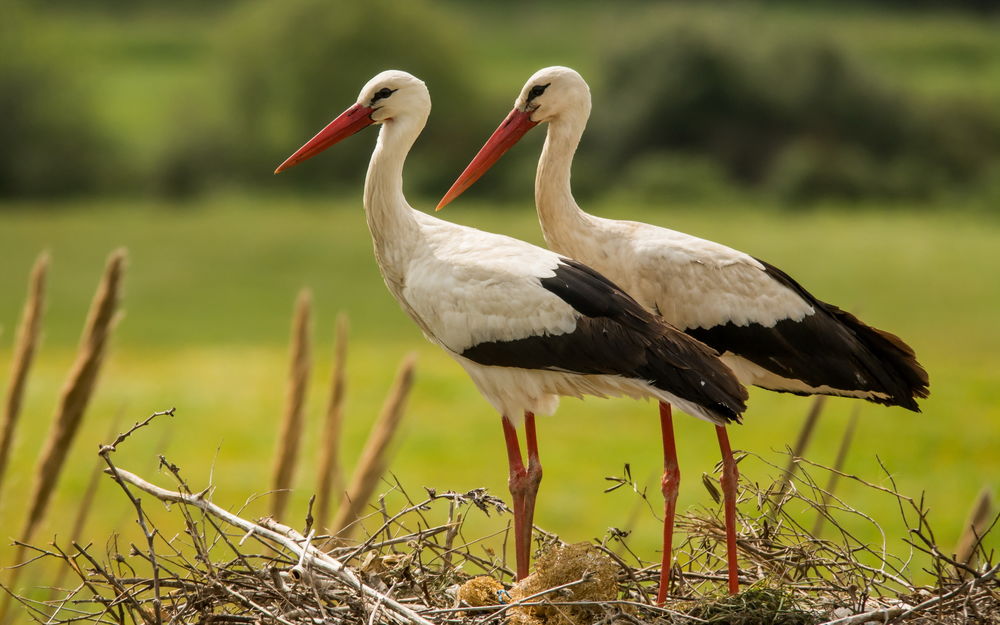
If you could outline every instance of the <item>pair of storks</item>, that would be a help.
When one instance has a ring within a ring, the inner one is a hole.
[[[856,397],[918,411],[916,399],[928,396],[928,378],[911,348],[895,335],[870,327],[843,310],[817,299],[779,268],[723,245],[645,223],[604,219],[583,212],[574,201],[570,183],[572,160],[591,110],[588,86],[575,70],[553,66],[535,73],[523,87],[511,112],[440,203],[438,209],[462,193],[534,125],[549,123],[535,183],[536,208],[549,251],[518,240],[444,221],[409,207],[402,190],[403,162],[429,116],[431,104],[426,84],[408,73],[393,70],[380,73],[364,86],[357,101],[278,167],[277,173],[309,158],[370,124],[382,124],[365,180],[364,204],[377,262],[389,290],[430,341],[438,344],[466,370],[482,393],[501,415],[509,462],[509,485],[514,504],[517,577],[527,576],[535,497],[542,474],[533,415],[554,412],[560,396],[607,396],[652,397],[659,402],[664,458],[662,489],[665,505],[662,563],[658,601],[662,605],[668,589],[673,521],[679,476],[672,425],[671,405],[715,425],[721,450],[730,593],[738,590],[735,532],[736,472],[725,425],[741,420],[749,384],[776,391]],[[516,428],[523,416],[528,457],[522,459]]]

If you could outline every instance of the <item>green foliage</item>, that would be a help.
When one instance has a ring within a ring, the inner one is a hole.
[[[97,0],[67,1],[3,0],[0,47],[0,141],[0,196],[98,192],[149,192],[178,198],[227,187],[335,188],[356,198],[374,133],[370,130],[313,162],[274,178],[273,167],[349,104],[368,77],[390,66],[408,70],[429,82],[435,108],[407,166],[408,193],[439,197],[497,124],[525,76],[544,65],[567,64],[582,71],[595,90],[594,118],[574,168],[574,188],[584,203],[599,195],[716,199],[759,189],[787,203],[840,197],[973,199],[980,206],[998,197],[996,174],[1000,164],[1000,46],[989,21],[956,11],[877,9],[872,2],[856,2],[847,10],[829,4],[741,3],[630,3],[627,11],[600,3],[532,4],[530,21],[508,6],[421,0],[414,2],[323,3],[318,0],[226,0],[216,3]],[[534,165],[544,133],[535,130],[467,194],[530,203]]]
[[[928,197],[941,189],[981,184],[990,165],[1000,159],[1000,116],[977,104],[942,101],[928,102],[889,85],[829,41],[791,38],[763,44],[736,27],[714,29],[674,26],[658,30],[641,44],[631,43],[610,57],[605,73],[609,79],[594,98],[616,106],[595,106],[594,130],[600,147],[587,156],[604,160],[607,168],[626,167],[646,154],[674,151],[718,161],[731,181],[744,185],[767,187],[785,201],[802,201],[827,197],[856,198],[864,196],[908,198]]]
[[[91,97],[69,54],[58,54],[50,45],[48,34],[16,5],[9,3],[4,9],[4,18],[0,27],[0,129],[0,196],[52,196],[98,189],[105,185],[115,164],[107,142],[97,126]]]
[[[680,154],[675,152],[648,152],[634,159],[627,168],[621,181],[615,184],[612,192],[621,193],[626,201],[647,202],[654,206],[664,203],[668,197],[670,202],[698,202],[720,199],[730,187],[725,174],[714,160],[705,157]]]
[[[372,137],[363,140],[365,148],[332,150],[323,156],[323,164],[296,168],[275,181],[269,176],[274,167],[356,99],[359,89],[376,73],[391,68],[407,70],[426,82],[434,97],[434,110],[408,169],[407,183],[441,192],[452,172],[460,170],[462,159],[475,149],[475,138],[461,131],[469,115],[482,109],[466,76],[470,75],[463,63],[460,25],[421,1],[402,3],[379,0],[362,3],[332,3],[321,0],[294,0],[280,3],[265,1],[246,6],[221,36],[223,82],[219,85],[224,99],[225,125],[207,137],[221,149],[209,150],[203,146],[205,134],[200,125],[181,124],[176,142],[166,153],[170,174],[164,183],[168,190],[184,190],[195,172],[214,162],[217,171],[230,172],[255,184],[305,184],[350,183],[352,189],[363,176]]]

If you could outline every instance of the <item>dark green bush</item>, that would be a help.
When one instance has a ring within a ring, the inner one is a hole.
[[[1000,112],[967,104],[926,101],[888,85],[829,42],[807,40],[761,41],[745,28],[709,31],[672,27],[610,55],[602,90],[596,92],[593,128],[596,149],[584,155],[603,163],[603,171],[625,170],[646,155],[672,152],[717,161],[731,183],[770,190],[783,200],[798,202],[830,197],[853,198],[865,196],[907,198],[926,197],[941,191],[983,183],[991,164],[1000,159]]]
[[[86,83],[77,73],[70,54],[62,54],[50,47],[48,41],[29,15],[8,3],[0,28],[0,121],[0,197],[50,196],[75,194],[105,187],[117,168],[116,158],[97,121]]]
[[[213,140],[235,148],[227,165],[251,184],[330,186],[340,184],[359,191],[375,134],[371,131],[351,140],[355,146],[328,151],[318,163],[297,167],[274,180],[272,169],[356,99],[361,87],[375,74],[386,69],[403,69],[426,81],[433,96],[433,113],[409,163],[407,185],[420,191],[441,194],[476,148],[478,139],[463,130],[484,110],[468,77],[474,75],[465,64],[460,39],[461,25],[421,1],[403,3],[386,0],[372,0],[362,3],[332,3],[325,0],[291,0],[279,3],[264,0],[241,7],[231,27],[221,35],[225,106],[228,141],[215,136]],[[183,155],[199,160],[205,153],[193,138],[172,152],[174,171],[184,172]]]

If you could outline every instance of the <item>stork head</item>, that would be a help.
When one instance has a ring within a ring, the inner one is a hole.
[[[430,110],[430,96],[425,84],[411,74],[397,70],[388,70],[378,74],[363,87],[356,103],[336,118],[289,157],[275,170],[276,174],[316,155],[349,136],[372,124],[378,124],[408,117],[424,122]]]
[[[472,185],[518,141],[532,128],[541,123],[559,123],[564,121],[579,125],[581,130],[589,116],[591,103],[589,87],[579,73],[569,67],[553,66],[538,71],[527,81],[516,99],[512,110],[438,204],[438,211]]]
[[[515,102],[514,110],[526,113],[533,124],[557,121],[569,116],[578,117],[582,115],[584,120],[590,115],[591,101],[589,87],[579,73],[569,67],[553,66],[538,71],[526,82]]]

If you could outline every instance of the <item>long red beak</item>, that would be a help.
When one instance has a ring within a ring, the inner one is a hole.
[[[505,119],[496,130],[438,204],[435,210],[440,210],[471,186],[519,140],[532,128],[539,123],[531,120],[531,112],[520,111],[516,107]]]
[[[356,104],[345,111],[277,167],[274,173],[277,174],[289,168],[318,154],[338,142],[352,135],[374,122],[371,118],[372,108]]]

